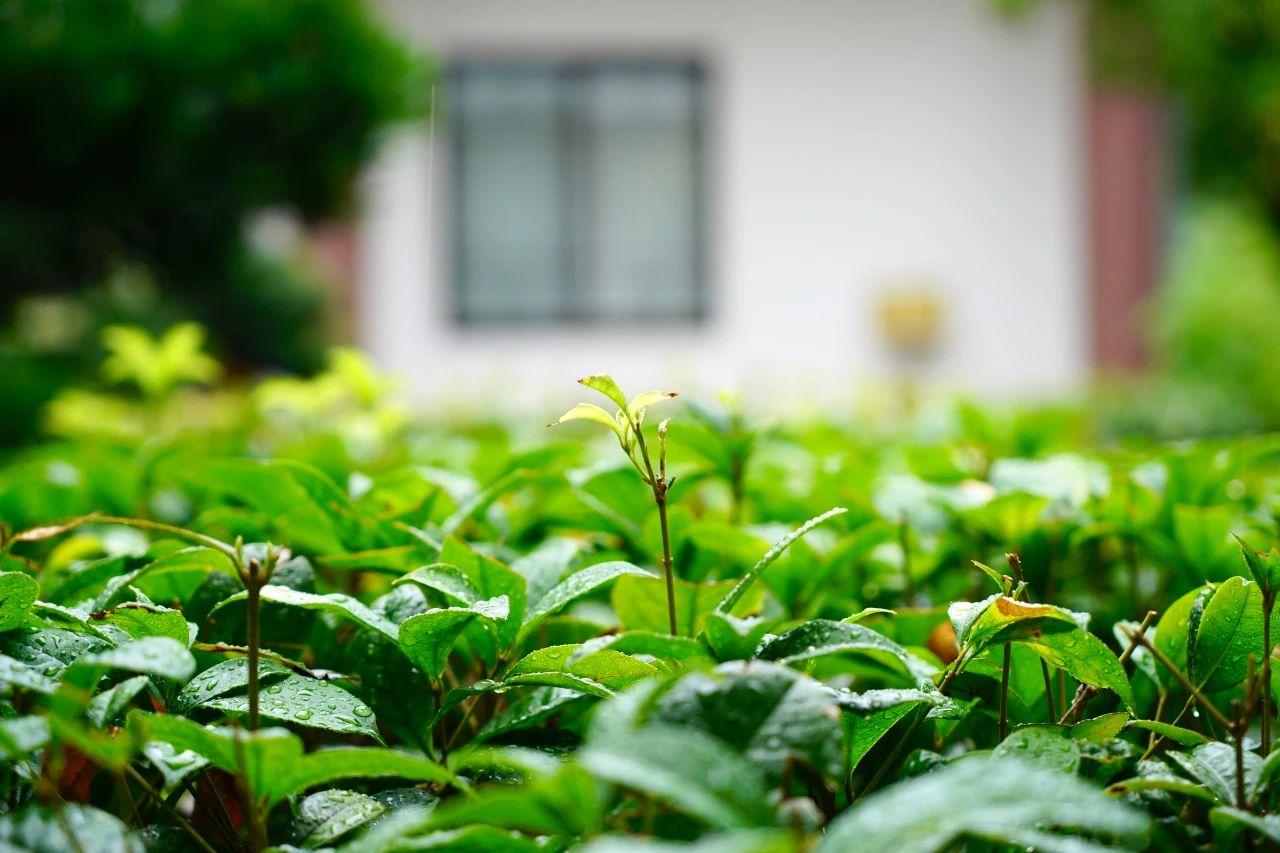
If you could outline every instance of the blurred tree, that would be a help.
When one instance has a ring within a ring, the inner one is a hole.
[[[0,311],[10,317],[22,296],[78,291],[101,282],[125,263],[142,267],[160,293],[164,314],[196,318],[210,328],[222,353],[234,362],[307,370],[318,363],[321,299],[316,290],[299,284],[298,274],[255,253],[244,239],[246,217],[265,208],[285,208],[312,222],[347,212],[355,176],[373,151],[378,131],[390,122],[422,114],[428,93],[427,68],[387,34],[358,0],[0,0],[0,113],[5,116],[6,179],[0,183]]]
[[[1280,403],[1274,393],[1280,370],[1271,348],[1271,331],[1280,320],[1280,3],[1267,0],[1079,0],[1086,14],[1091,73],[1097,86],[1146,92],[1165,99],[1176,124],[1182,202],[1175,218],[1163,283],[1151,306],[1152,335],[1161,381],[1153,385],[1161,402],[1148,408],[1161,420],[1189,423],[1176,410],[1200,409],[1190,432],[1206,432],[1280,426]],[[1000,11],[1012,15],[1024,14],[1045,0],[990,0]]]

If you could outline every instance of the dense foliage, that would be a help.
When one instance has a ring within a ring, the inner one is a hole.
[[[310,222],[349,214],[354,180],[389,123],[423,114],[431,86],[424,69],[360,0],[303,0],[281,3],[246,0],[0,0],[0,110],[6,118],[5,157],[10,165],[0,191],[0,323],[18,327],[0,339],[0,365],[23,386],[0,420],[0,441],[21,430],[23,397],[38,403],[85,359],[95,358],[96,320],[166,323],[192,316],[208,325],[222,352],[242,363],[314,371],[323,362],[324,297],[314,278],[259,250],[245,237],[246,221],[265,209],[289,211]],[[63,318],[14,312],[32,295],[47,305],[50,294],[67,294]]]
[[[48,414],[49,441],[9,457],[0,468],[0,752],[0,844],[20,849],[261,849],[269,845],[360,850],[931,850],[1228,848],[1280,838],[1278,760],[1271,750],[1274,682],[1268,655],[1280,557],[1267,551],[1280,522],[1280,440],[1092,448],[1070,412],[996,413],[965,407],[893,440],[839,422],[768,427],[738,409],[654,392],[626,397],[608,376],[587,377],[582,400],[549,431],[540,420],[508,425],[410,416],[358,355],[340,351],[318,378],[209,389],[217,367],[200,352],[198,331],[183,327],[159,342],[126,328],[112,333],[107,371],[115,389],[64,392]]]

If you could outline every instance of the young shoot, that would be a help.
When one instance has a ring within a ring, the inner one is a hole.
[[[581,378],[579,383],[600,393],[617,406],[617,411],[611,416],[605,409],[590,403],[578,403],[557,420],[557,424],[575,420],[591,420],[608,427],[614,434],[620,446],[644,483],[650,487],[659,517],[662,545],[661,559],[666,585],[670,634],[678,634],[672,557],[667,512],[668,496],[676,478],[667,476],[666,463],[667,419],[661,422],[656,431],[658,441],[656,466],[642,429],[647,408],[678,395],[674,392],[646,391],[627,399],[614,379],[604,373]]]

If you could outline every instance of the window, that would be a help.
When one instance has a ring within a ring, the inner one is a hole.
[[[705,312],[702,161],[704,76],[696,62],[563,62],[469,61],[456,64],[450,76],[448,113],[451,121],[454,232],[452,254],[456,319],[463,323],[617,322],[643,320],[694,321]]]

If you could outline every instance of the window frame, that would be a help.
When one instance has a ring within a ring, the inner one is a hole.
[[[503,53],[458,54],[448,61],[445,72],[445,104],[449,160],[447,197],[449,208],[446,260],[450,316],[454,326],[461,329],[509,328],[535,330],[562,327],[624,327],[639,323],[661,323],[675,327],[700,327],[709,319],[711,307],[710,170],[708,143],[710,118],[710,77],[705,60],[693,54],[632,56],[620,55],[511,54]],[[562,246],[564,271],[554,311],[548,317],[532,317],[518,313],[478,315],[466,308],[465,229],[463,211],[466,162],[463,143],[465,128],[462,110],[450,110],[449,104],[469,73],[520,72],[531,69],[554,76],[556,89],[598,73],[641,74],[658,70],[679,72],[688,83],[693,105],[691,116],[692,224],[692,249],[693,285],[690,310],[679,313],[641,310],[622,315],[605,315],[583,310],[583,296],[589,292],[589,275],[581,276],[579,259],[575,258],[575,218],[571,202],[573,183],[565,164],[574,147],[589,139],[567,109],[559,108],[555,118],[557,131],[556,158],[560,172],[557,217],[566,236]]]

